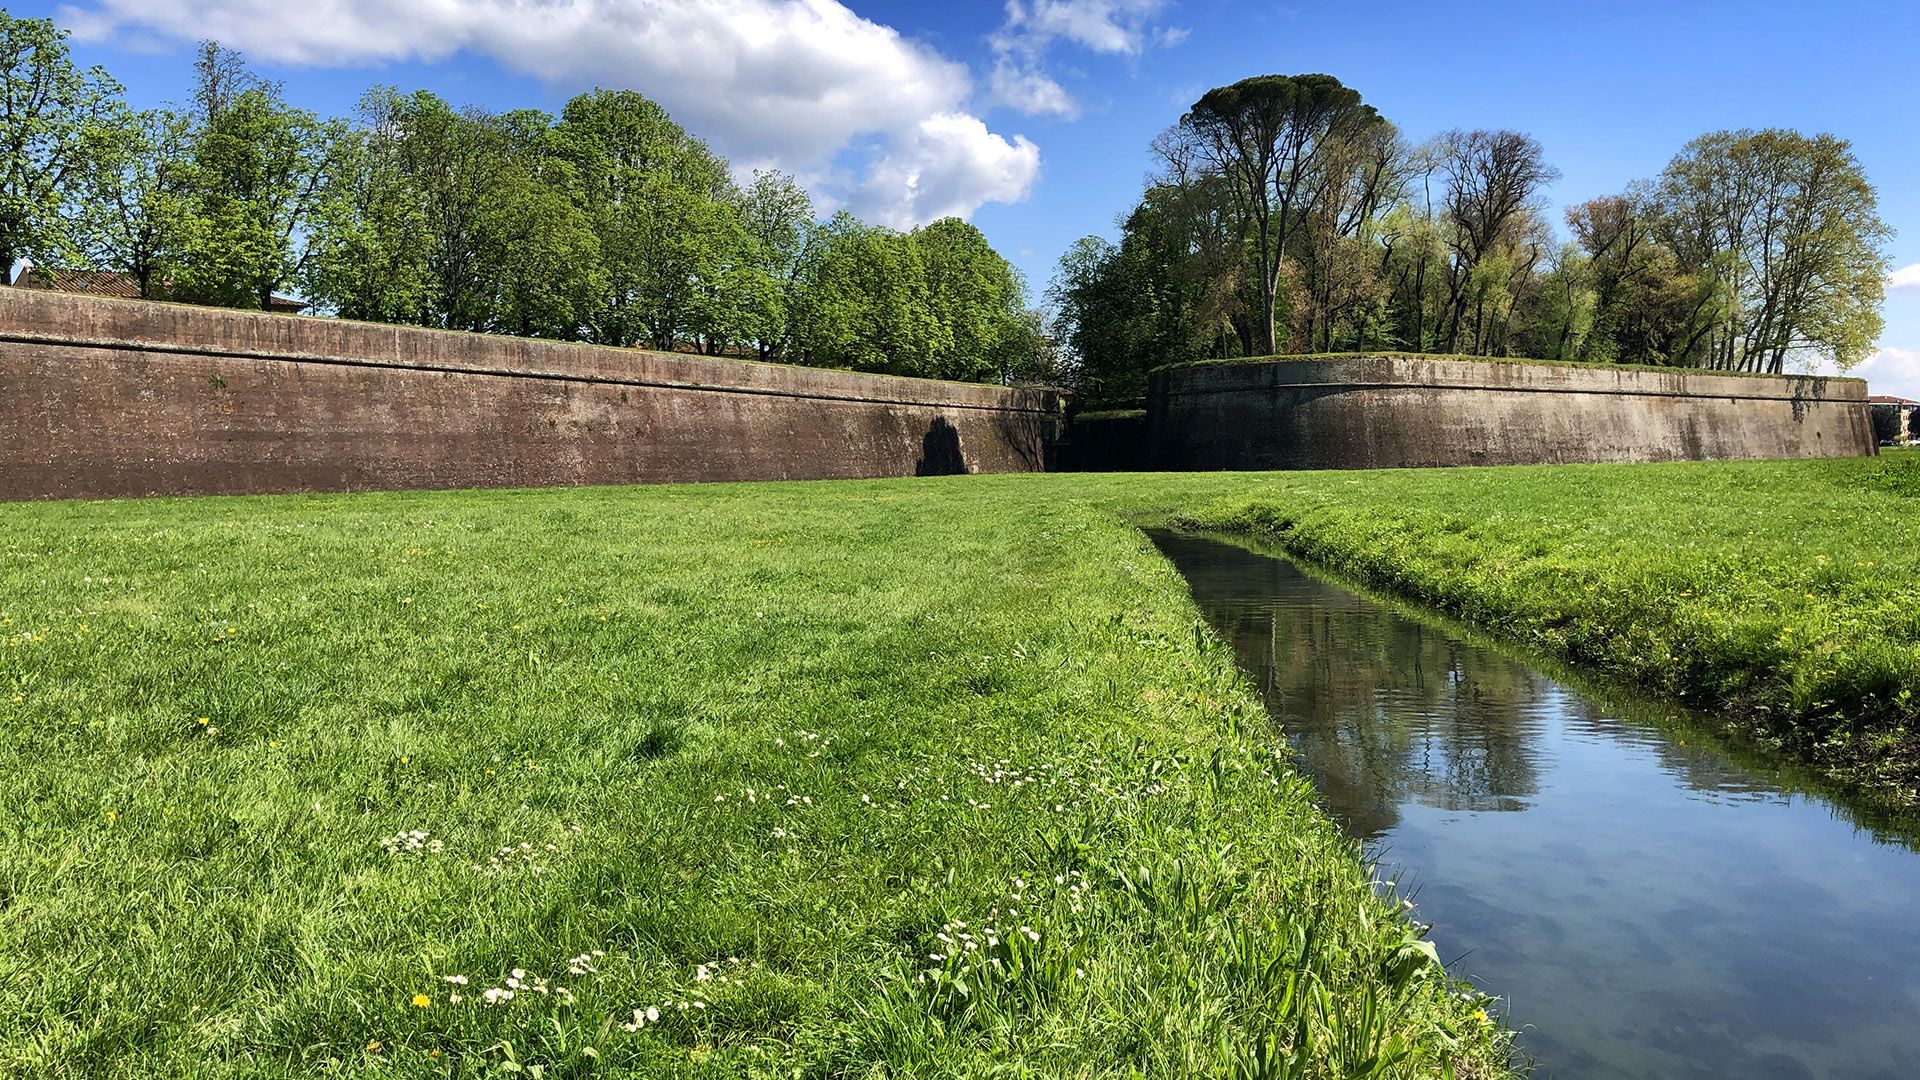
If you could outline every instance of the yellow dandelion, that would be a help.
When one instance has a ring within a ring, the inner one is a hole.
[[[111,810],[107,810],[105,813],[106,820],[110,823],[117,821],[118,816],[117,811]]]
[[[207,726],[210,722],[210,717],[198,717],[196,723],[202,726]]]
[[[412,999],[413,1006],[417,1008],[428,1008],[431,1004],[431,1000],[426,994],[416,994]]]

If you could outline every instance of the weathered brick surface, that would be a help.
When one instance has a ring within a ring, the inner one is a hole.
[[[1057,422],[1057,400],[1050,393],[500,337],[0,288],[0,499],[705,481],[883,477],[918,473],[1040,470]]]
[[[1149,385],[1148,434],[1154,466],[1171,469],[1379,468],[1387,467],[1862,456],[1876,454],[1863,381],[1845,378],[1767,377],[1423,357],[1362,356],[1174,367],[1155,372]]]

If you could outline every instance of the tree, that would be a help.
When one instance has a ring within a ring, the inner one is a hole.
[[[304,239],[318,209],[344,139],[342,126],[286,104],[279,84],[258,80],[235,54],[210,41],[203,44],[197,68],[195,131],[182,179],[188,210],[183,222],[178,273],[170,291],[190,302],[265,309],[274,294],[304,272],[308,252]]]
[[[480,217],[483,257],[479,265],[493,300],[484,329],[523,336],[577,339],[604,296],[608,275],[598,239],[582,204],[579,179],[573,164],[555,152],[551,116],[535,110],[520,110],[492,118],[496,134],[495,189],[483,203]]]
[[[1870,408],[1870,418],[1873,437],[1879,445],[1888,445],[1897,442],[1904,434],[1899,406],[1892,404],[1873,404]]]
[[[184,164],[192,135],[191,119],[170,109],[144,111],[130,118],[117,145],[103,157],[84,184],[75,221],[77,250],[90,265],[127,274],[136,281],[140,297],[150,299],[166,297],[172,267],[176,265],[188,211]]]
[[[1025,287],[1014,268],[994,250],[977,228],[956,218],[946,218],[915,230],[911,237],[924,267],[929,311],[938,328],[933,337],[937,351],[926,359],[925,371],[933,377],[972,381],[994,378],[1007,367],[1019,364],[1007,355],[1024,337]]]
[[[1273,76],[1252,77],[1205,93],[1179,122],[1189,146],[1230,182],[1229,189],[1240,218],[1249,224],[1255,240],[1261,307],[1258,345],[1270,354],[1280,351],[1276,330],[1276,298],[1288,239],[1328,189],[1315,181],[1330,147],[1359,135],[1380,120],[1373,108],[1362,103],[1360,95],[1329,75]]]
[[[926,273],[921,251],[910,235],[864,225],[842,210],[816,234],[816,247],[806,262],[802,305],[798,319],[800,352],[806,364],[920,377],[931,374],[930,358],[950,348],[950,340],[941,340],[944,326],[931,314]]]
[[[72,63],[66,34],[47,19],[17,19],[0,10],[0,155],[0,281],[8,277],[15,262],[25,257],[59,261],[73,253],[72,219],[75,213],[74,198],[124,141],[129,122],[119,100],[121,89],[101,68],[81,70]]]
[[[1846,141],[1825,134],[1809,137],[1786,129],[1715,133],[1693,140],[1663,173],[1656,192],[1664,233],[1683,271],[1713,282],[1724,299],[1702,359],[1711,366],[1779,373],[1791,355],[1828,357],[1844,370],[1867,355],[1883,324],[1879,313],[1888,261],[1883,249],[1891,232],[1877,214],[1877,198]]]
[[[756,171],[740,198],[740,211],[748,242],[748,259],[754,276],[744,296],[746,337],[753,343],[759,360],[777,360],[792,343],[791,314],[796,307],[799,276],[815,226],[812,199],[789,175],[770,171]]]
[[[359,108],[361,127],[343,134],[339,161],[317,210],[305,288],[316,305],[346,318],[383,322],[429,322],[433,291],[433,234],[419,179],[407,169],[410,103],[392,88],[377,88],[363,96]]]
[[[1452,131],[1441,137],[1439,156],[1448,181],[1445,209],[1452,258],[1448,268],[1449,316],[1445,352],[1458,352],[1468,310],[1472,309],[1473,353],[1491,352],[1505,332],[1508,315],[1523,293],[1526,278],[1551,246],[1531,205],[1545,185],[1558,178],[1558,171],[1544,163],[1541,145],[1529,136],[1513,131]]]
[[[672,349],[700,305],[707,330],[744,321],[714,307],[722,293],[719,282],[740,240],[737,209],[725,203],[733,194],[725,163],[673,121],[658,104],[634,92],[599,90],[572,98],[563,111],[554,143],[578,173],[586,219],[598,241],[607,277],[605,299],[586,319],[592,340],[624,346],[643,339],[660,349]]]

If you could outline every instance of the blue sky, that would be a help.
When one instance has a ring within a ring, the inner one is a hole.
[[[595,85],[628,86],[655,97],[740,166],[775,165],[797,174],[829,205],[846,205],[869,219],[903,226],[949,212],[969,217],[1042,288],[1065,246],[1086,233],[1111,234],[1150,166],[1147,144],[1205,89],[1256,73],[1329,72],[1354,87],[1413,140],[1455,127],[1509,127],[1532,133],[1564,176],[1549,193],[1553,221],[1562,207],[1654,175],[1688,138],[1718,128],[1785,126],[1851,139],[1896,233],[1882,349],[1859,369],[1876,391],[1920,398],[1920,103],[1913,70],[1920,51],[1920,5],[1897,3],[1712,2],[1275,4],[1224,0],[1031,0],[978,4],[802,0],[435,0],[75,0],[9,4],[13,15],[51,16],[75,31],[77,54],[112,71],[142,106],[179,98],[188,84],[192,42],[210,35],[242,50],[304,106],[341,114],[374,82],[431,89],[461,104],[556,109],[570,94]]]

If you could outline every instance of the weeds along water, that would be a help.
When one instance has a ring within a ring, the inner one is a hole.
[[[1508,1046],[1478,997],[1453,985],[1293,774],[1228,653],[1199,628],[1182,582],[1134,528],[1060,484],[960,478],[948,481],[43,504],[5,507],[0,572],[4,610],[0,857],[0,1073],[74,1076],[477,1075],[515,1068],[555,1075],[962,1075],[1014,1068],[1037,1075],[1484,1076],[1502,1073]]]
[[[1262,536],[1290,553],[1388,593],[1427,605],[1590,674],[1717,715],[1726,731],[1819,770],[1828,780],[1902,813],[1920,803],[1920,534],[1920,453],[1894,450],[1877,458],[1813,461],[1538,467],[1301,475],[1271,479],[1259,489],[1186,505],[1170,515],[1190,526]]]

